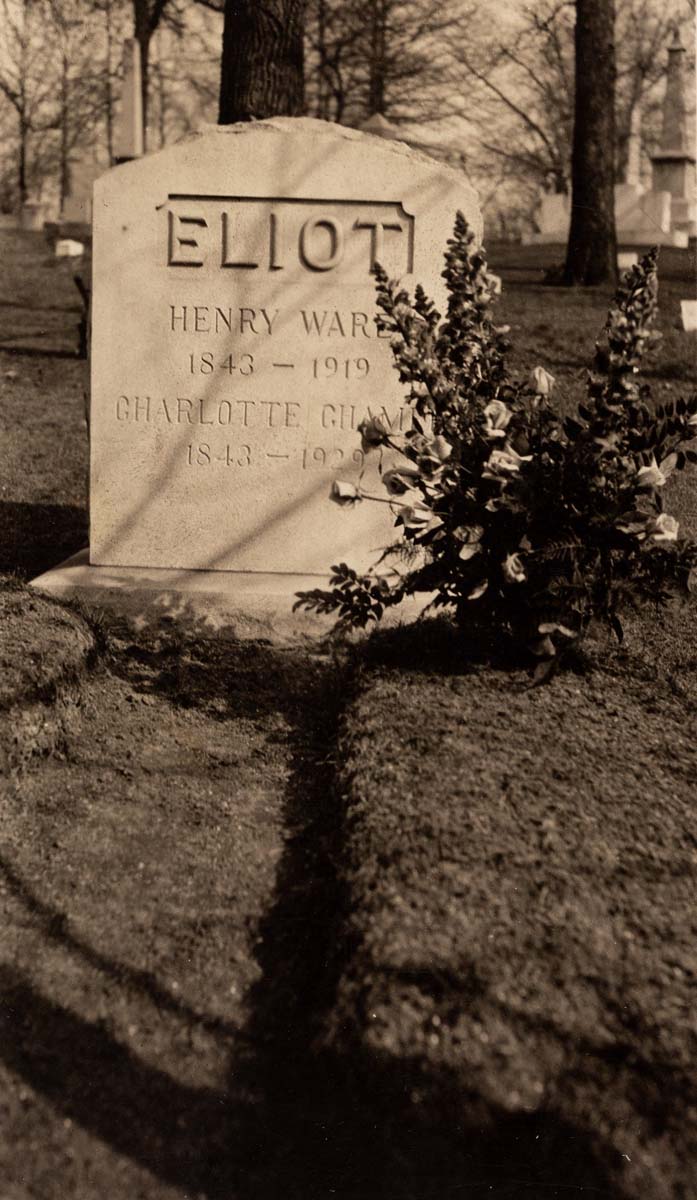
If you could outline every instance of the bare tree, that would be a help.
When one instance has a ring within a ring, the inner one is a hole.
[[[651,138],[650,121],[660,110],[660,84],[665,77],[667,60],[665,51],[674,29],[689,25],[689,3],[676,6],[656,4],[655,0],[619,0],[617,7],[616,41],[617,57],[616,126],[618,177],[623,178],[627,168],[630,140],[638,118],[643,118],[644,129],[642,140],[646,143]]]
[[[147,134],[149,95],[149,76],[150,50],[152,39],[162,20],[167,17],[171,25],[177,28],[181,27],[181,10],[174,4],[174,0],[132,0],[134,36],[140,46],[142,103],[144,147],[147,141]]]
[[[573,116],[573,4],[568,0],[545,0],[523,12],[521,21],[508,31],[497,30],[462,43],[455,52],[462,71],[462,92],[466,99],[463,111],[474,128],[484,161],[506,163],[509,176],[532,181],[545,190],[566,194],[569,187],[569,169]]]
[[[102,109],[107,157],[110,165],[114,164],[114,135],[117,95],[117,83],[121,67],[121,49],[126,27],[126,9],[125,0],[93,0],[95,14],[100,28],[95,37],[95,44],[101,43],[102,50],[100,66],[102,93]]]
[[[191,6],[186,13],[184,31],[174,30],[165,22],[158,31],[154,40],[156,44],[151,69],[152,86],[150,99],[151,127],[156,130],[160,146],[200,125],[201,119],[211,122],[216,119],[219,99],[222,12],[210,5]]]
[[[459,0],[307,0],[307,81],[308,109],[317,116],[356,125],[378,112],[394,123],[440,121],[456,111],[452,49],[465,37],[472,6],[467,7]]]
[[[79,0],[46,0],[47,29],[53,49],[54,69],[57,75],[53,106],[55,113],[54,121],[58,134],[57,148],[60,204],[61,210],[71,192],[71,158],[77,146],[87,140],[102,116],[106,99],[101,77],[101,64],[94,64],[94,39],[96,31],[97,9],[85,11],[84,3]]]
[[[55,74],[46,68],[50,63],[46,35],[46,20],[49,12],[42,0],[0,0],[0,93],[14,110],[16,125],[16,189],[20,205],[26,201],[35,178],[32,161],[37,144],[37,137],[55,128],[55,112],[52,104],[55,88]]]
[[[480,153],[471,155],[483,175],[493,164],[506,162],[511,181],[517,176],[523,189],[533,183],[543,190],[566,194],[570,191],[575,78],[574,49],[575,10],[573,0],[543,0],[523,10],[510,29],[489,34],[478,29],[454,51],[462,70],[463,113],[473,128]],[[684,0],[616,0],[616,157],[618,178],[624,177],[632,128],[636,129],[639,114],[644,115],[642,139],[651,139],[651,113],[657,107],[661,81],[666,71],[665,47],[671,25],[688,21]]]
[[[592,285],[615,282],[617,277],[617,246],[614,205],[615,159],[615,92],[616,72],[614,39],[615,23],[614,0],[576,0],[575,60],[576,70],[573,149],[572,154],[572,195],[571,224],[563,280],[568,285]]]
[[[304,110],[303,35],[304,0],[228,0],[225,4],[220,93],[219,124],[226,124],[275,115],[301,115]]]

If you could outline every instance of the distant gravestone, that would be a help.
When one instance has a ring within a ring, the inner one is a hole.
[[[115,121],[113,139],[113,153],[116,160],[127,161],[141,156],[144,150],[142,96],[141,83],[142,78],[140,45],[134,38],[125,39],[123,46],[122,78],[120,93],[120,100]]]
[[[693,332],[697,331],[697,300],[693,299],[684,299],[680,301],[681,307],[681,320],[683,329],[687,332]]]
[[[85,248],[83,243],[74,239],[65,238],[56,240],[54,255],[59,258],[67,258],[78,257],[84,254]]]
[[[302,119],[278,119],[208,130],[174,147],[110,171],[95,183],[93,221],[90,564],[102,566],[326,575],[331,564],[343,560],[364,568],[394,539],[394,517],[385,503],[339,507],[328,500],[333,480],[358,482],[383,497],[374,454],[364,461],[357,428],[366,415],[380,416],[395,432],[407,428],[409,419],[387,339],[377,331],[373,265],[376,260],[411,288],[420,281],[442,306],[443,251],[460,208],[479,236],[482,226],[474,194],[458,172],[402,145],[327,123]]]

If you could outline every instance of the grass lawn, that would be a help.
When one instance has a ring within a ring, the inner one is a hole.
[[[489,249],[490,264],[503,278],[503,291],[500,307],[503,321],[511,326],[512,364],[523,374],[535,365],[542,365],[557,377],[561,401],[570,408],[582,398],[585,372],[591,361],[594,343],[602,327],[612,296],[612,291],[604,287],[578,290],[543,285],[544,272],[563,258],[563,247],[547,246],[514,247],[495,243]],[[645,375],[652,385],[657,403],[680,394],[680,390],[694,385],[697,362],[697,339],[683,331],[680,321],[680,300],[695,296],[695,252],[664,247],[659,256],[659,315],[657,327],[662,332],[662,340],[646,367]]]
[[[532,1200],[579,1191],[625,1200],[679,1200],[697,1194],[697,1083],[693,993],[697,966],[697,809],[697,623],[693,612],[631,629],[627,651],[599,642],[591,647],[583,674],[565,673],[532,691],[524,673],[501,672],[467,660],[451,630],[436,625],[374,639],[372,667],[345,719],[341,759],[346,811],[342,865],[347,893],[342,972],[328,1033],[328,1044],[350,1060],[372,1098],[391,1116],[392,1146],[411,1145],[410,1157],[386,1156],[385,1181],[422,1200],[448,1195],[456,1180],[482,1180],[476,1199]]]
[[[0,571],[30,578],[86,544],[88,448],[85,416],[88,381],[87,363],[76,358],[77,332],[81,301],[72,279],[73,266],[54,258],[42,234],[0,230],[0,250],[3,259],[4,297],[0,312]]]

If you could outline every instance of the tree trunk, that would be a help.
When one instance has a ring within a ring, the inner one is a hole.
[[[304,112],[303,33],[304,0],[226,0],[225,7],[221,73],[219,124],[227,124],[279,115],[300,115]]]
[[[376,114],[385,115],[386,36],[387,14],[385,0],[375,0],[372,19],[370,44],[369,87],[368,104],[369,116]]]
[[[563,282],[568,285],[592,285],[617,282],[617,245],[614,208],[615,152],[615,97],[614,0],[576,0],[576,22],[575,41],[576,75],[574,124],[572,159],[572,199],[571,222]]]
[[[327,82],[327,64],[326,23],[327,18],[326,7],[326,0],[318,0],[317,27],[318,25],[317,40],[318,68],[318,95],[317,116],[325,120],[329,120],[329,90]]]
[[[18,164],[18,188],[20,211],[28,197],[27,170],[27,147],[29,130],[26,122],[22,114],[19,115],[19,141]]]
[[[66,202],[71,193],[70,142],[70,100],[69,77],[69,61],[67,55],[63,53],[61,67],[60,106],[60,177],[59,181],[60,213],[63,214]]]
[[[114,101],[112,77],[112,51],[113,43],[112,14],[112,0],[105,0],[104,10],[106,47],[104,79],[104,106],[106,141],[108,157],[110,166],[114,165]]]
[[[147,136],[149,83],[149,51],[152,34],[151,21],[147,0],[134,0],[134,36],[140,47],[141,85],[143,133],[143,149],[146,150]]]

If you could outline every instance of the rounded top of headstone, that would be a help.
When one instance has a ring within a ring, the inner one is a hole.
[[[403,136],[398,128],[390,123],[382,113],[373,113],[360,127],[361,131],[374,134],[381,137],[398,140],[404,140]]]
[[[359,128],[311,117],[295,117],[279,116],[224,125],[205,123],[196,131],[182,138],[179,145],[215,134],[234,137],[247,136],[251,134],[277,133],[303,138],[315,142],[320,138],[324,138],[359,143],[379,144],[383,151],[418,160],[433,167],[435,157],[422,148],[404,140],[404,134],[393,126],[380,114],[376,114]],[[441,164],[449,170],[455,169],[445,163]]]

